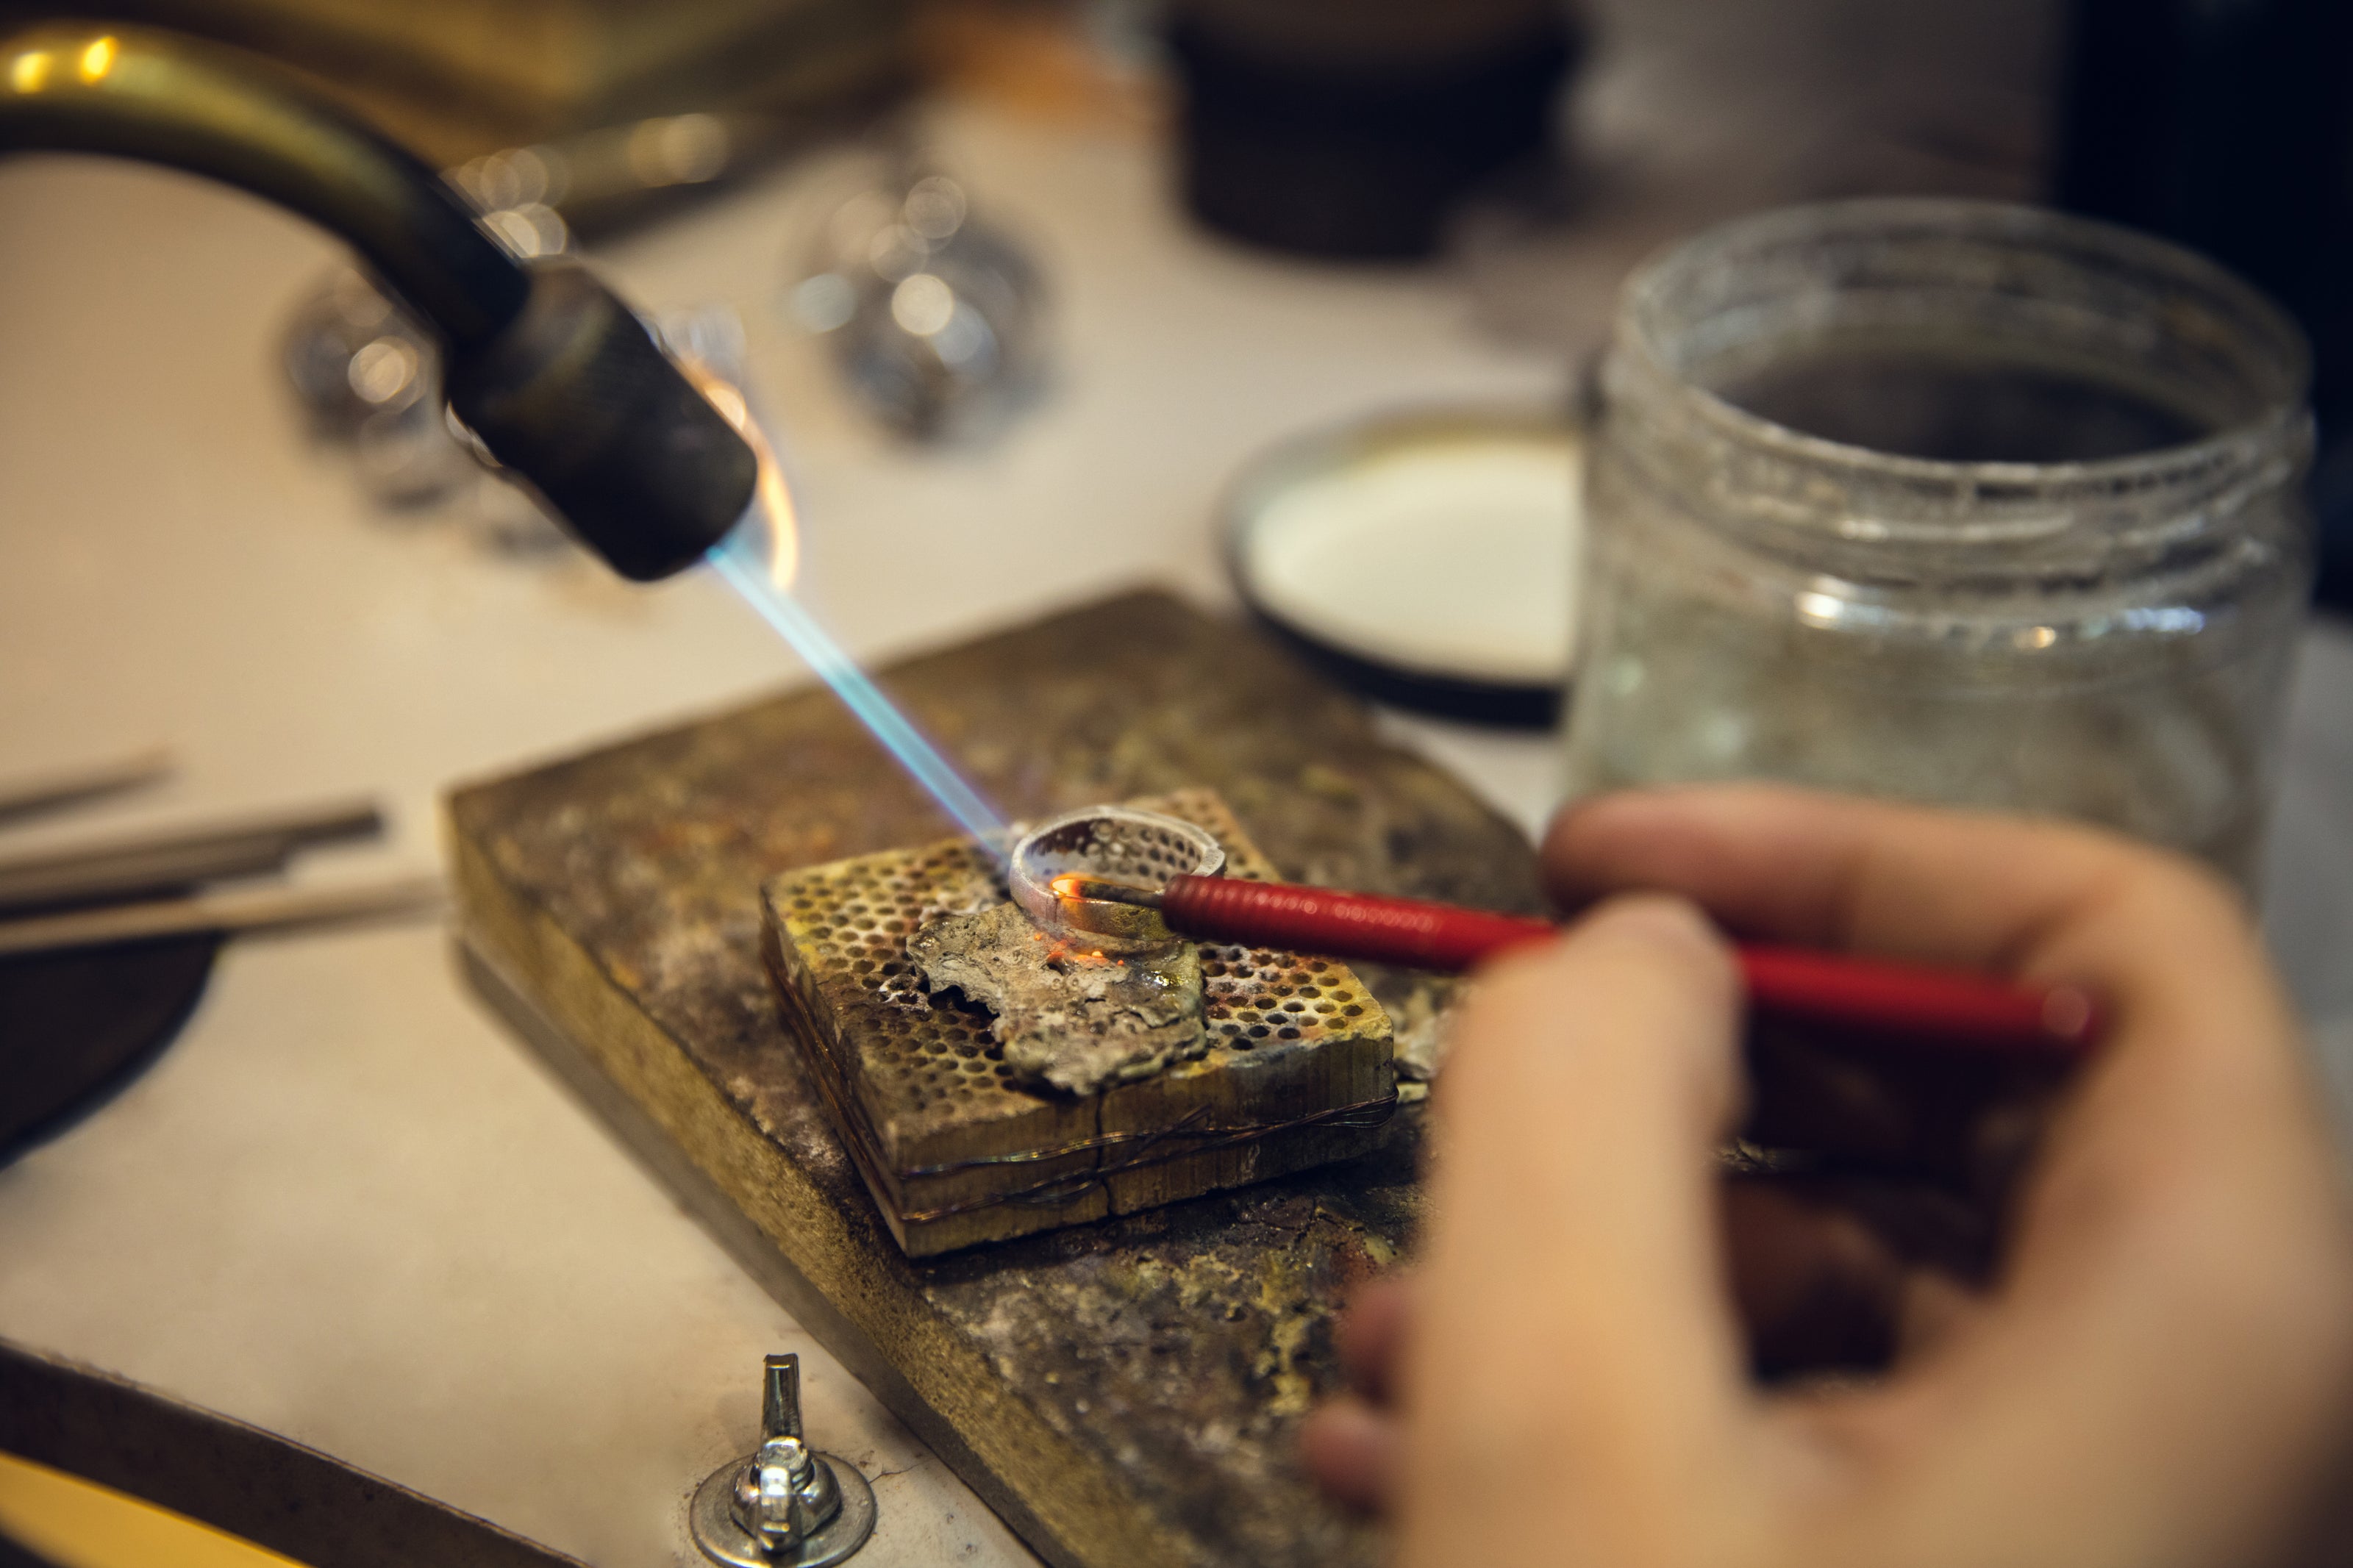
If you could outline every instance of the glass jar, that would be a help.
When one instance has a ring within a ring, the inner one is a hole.
[[[1883,796],[2080,817],[2200,855],[2245,886],[2258,859],[2288,670],[2309,584],[2307,353],[2295,325],[2254,291],[2194,254],[2116,227],[2032,209],[1942,199],[1849,202],[1769,214],[1714,230],[1651,264],[1629,282],[1602,375],[1588,483],[1583,638],[1567,739],[1571,795],[1665,781],[1764,777]]]

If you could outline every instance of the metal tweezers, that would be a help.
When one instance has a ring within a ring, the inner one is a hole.
[[[444,894],[438,877],[415,877],[356,885],[296,887],[280,884],[227,893],[204,891],[216,882],[278,876],[301,851],[319,845],[377,837],[385,824],[373,803],[355,803],[0,860],[0,957],[195,934],[281,930],[438,907]],[[0,828],[159,784],[174,771],[168,752],[152,750],[105,763],[0,784]]]

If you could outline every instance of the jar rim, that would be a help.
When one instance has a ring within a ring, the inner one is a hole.
[[[2260,449],[2299,438],[2308,425],[2311,351],[2301,327],[2268,295],[2219,263],[2188,247],[2120,225],[2035,206],[1967,198],[1864,197],[1785,207],[1723,223],[1671,246],[1639,266],[1623,286],[1611,352],[1725,437],[1764,456],[1846,471],[1862,479],[1956,489],[2092,489],[2161,480],[2168,473],[2205,474],[2253,443]],[[1687,375],[1666,349],[1662,314],[1669,293],[1704,268],[1767,245],[1835,237],[1860,239],[1940,230],[1959,237],[2070,250],[2131,267],[2197,291],[2230,310],[2263,345],[2277,383],[2253,410],[2198,438],[2108,458],[2066,461],[1964,460],[1905,455],[1816,435],[1754,413]]]

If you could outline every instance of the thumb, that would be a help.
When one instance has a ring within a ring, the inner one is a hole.
[[[1731,1426],[1746,1386],[1717,1247],[1712,1151],[1735,1112],[1737,982],[1728,950],[1694,907],[1679,900],[1639,896],[1609,901],[1556,943],[1486,971],[1459,1025],[1439,1090],[1433,1199],[1420,1318],[1405,1372],[1409,1435],[1408,1542],[1415,1539],[1413,1493],[1440,1499],[1459,1531],[1467,1485],[1483,1497],[1500,1482],[1552,1494],[1551,1518],[1567,1517],[1559,1478],[1609,1502],[1596,1513],[1622,1518],[1644,1496],[1682,1513]]]

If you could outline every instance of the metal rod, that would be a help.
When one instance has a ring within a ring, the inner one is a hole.
[[[774,1353],[765,1357],[762,1428],[764,1440],[783,1437],[801,1437],[803,1434],[799,1388],[799,1372],[797,1352]]]
[[[1112,901],[1145,909],[1159,910],[1165,906],[1161,891],[1137,884],[1067,874],[1053,879],[1052,888],[1061,897],[1090,900]]]
[[[45,775],[24,777],[0,785],[0,824],[27,817],[160,783],[174,770],[173,754],[165,748],[156,747],[105,763],[83,765]]]
[[[125,944],[182,935],[260,933],[415,913],[438,908],[447,896],[439,877],[419,876],[386,882],[322,888],[280,888],[111,907],[94,910],[0,922],[0,957]]]
[[[374,804],[360,803],[222,826],[95,846],[0,862],[0,911],[111,900],[177,891],[213,881],[274,872],[301,848],[325,843],[375,837],[383,831],[383,816]]]

